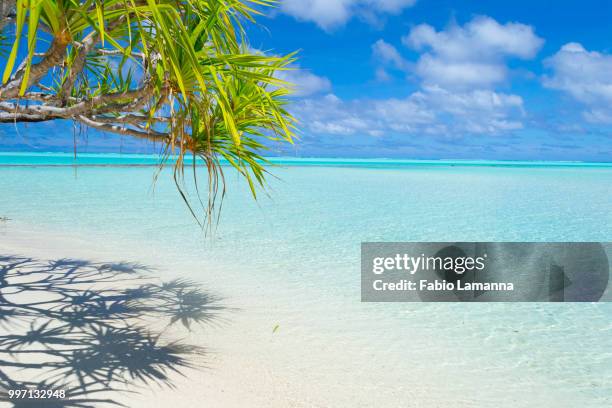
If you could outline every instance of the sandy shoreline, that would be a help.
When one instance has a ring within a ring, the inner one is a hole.
[[[277,320],[270,319],[265,316],[267,307],[258,310],[247,300],[225,298],[229,309],[212,325],[193,326],[191,333],[178,325],[169,330],[175,338],[207,349],[205,356],[195,369],[182,369],[180,373],[170,373],[172,388],[142,381],[134,381],[118,389],[126,391],[96,394],[96,398],[108,398],[131,407],[162,407],[173,406],[178,408],[199,406],[234,407],[321,407],[328,406],[329,397],[327,393],[339,385],[326,386],[317,382],[308,384],[309,373],[300,372],[298,368],[286,367],[292,362],[279,360],[277,351],[287,352],[287,345],[283,345],[283,340],[300,343],[299,333],[293,333],[290,327],[273,325],[284,312],[273,313]],[[60,259],[86,260],[93,263],[104,264],[110,261],[142,263],[141,257],[103,243],[97,243],[76,235],[62,234],[53,234],[25,225],[18,225],[10,221],[0,225],[0,254],[32,258],[38,262],[45,263]],[[338,393],[335,398],[336,402],[343,400],[343,406],[351,406],[352,396]],[[153,269],[152,276],[173,277],[156,265],[150,265]],[[296,345],[296,359],[305,357]],[[29,301],[37,301],[35,296],[22,299]],[[293,382],[304,377],[305,382]],[[289,350],[289,360],[294,359]],[[369,402],[374,405],[376,397]]]
[[[228,306],[226,313],[212,325],[193,325],[190,332],[179,325],[172,326],[168,331],[185,342],[206,348],[205,357],[195,365],[194,369],[180,369],[181,373],[170,373],[172,388],[142,381],[134,381],[118,389],[127,391],[96,394],[95,398],[108,398],[131,407],[193,407],[202,405],[223,407],[266,406],[320,406],[301,393],[299,384],[293,386],[275,374],[270,366],[265,364],[266,356],[250,346],[248,338],[253,330],[268,338],[271,345],[282,334],[272,333],[270,327],[252,327],[244,316],[244,309]],[[0,255],[25,256],[42,263],[63,259],[83,260],[103,264],[112,260],[122,262],[141,262],[141,260],[129,259],[129,250],[122,254],[116,249],[109,249],[109,245],[102,245],[74,235],[46,234],[34,228],[7,222],[0,225]],[[36,295],[22,298],[28,301],[37,301]],[[154,278],[158,270],[150,273]],[[156,270],[159,265],[151,265]],[[171,277],[164,273],[165,278]]]
[[[483,331],[480,321],[490,321],[504,306],[469,305],[461,322],[457,321],[458,314],[448,315],[443,305],[403,305],[399,308],[315,298],[305,290],[303,295],[292,291],[288,297],[255,280],[238,281],[211,273],[189,274],[189,270],[201,271],[204,265],[183,264],[154,255],[154,248],[116,247],[112,242],[98,242],[94,239],[60,232],[49,232],[10,221],[0,225],[0,252],[4,255],[22,255],[45,261],[66,258],[86,260],[99,263],[122,262],[146,263],[160,279],[187,278],[198,281],[206,290],[221,297],[226,310],[216,324],[195,326],[190,333],[176,324],[167,330],[170,337],[205,348],[206,352],[198,369],[184,369],[169,376],[172,388],[145,381],[132,381],[119,389],[137,393],[117,392],[108,393],[114,400],[135,408],[166,407],[187,408],[199,406],[230,407],[528,407],[538,405],[574,408],[577,401],[586,407],[596,407],[586,389],[583,395],[565,387],[566,379],[548,378],[545,366],[534,371],[528,367],[532,362],[551,363],[547,354],[539,356],[531,350],[522,350],[521,341],[550,326],[547,321],[524,328],[500,325]],[[515,305],[519,314],[537,311],[533,306]],[[392,312],[399,313],[396,318],[382,319],[374,316]]]

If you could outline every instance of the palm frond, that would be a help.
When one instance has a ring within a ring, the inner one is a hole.
[[[17,0],[17,13],[14,24],[14,37],[5,65],[0,92],[0,109],[31,121],[62,119],[71,119],[99,129],[162,142],[165,146],[161,166],[171,165],[179,191],[194,213],[189,196],[181,187],[187,169],[206,169],[208,186],[208,202],[205,206],[205,218],[210,221],[215,210],[215,201],[224,195],[223,163],[227,163],[245,178],[254,196],[265,183],[265,162],[262,155],[269,143],[293,142],[297,122],[285,109],[290,85],[278,79],[277,72],[288,69],[296,55],[269,56],[249,50],[244,27],[266,8],[276,4],[271,0],[108,0],[103,2],[92,0]],[[16,61],[25,34],[28,53],[20,65]],[[46,41],[49,49],[41,55],[36,51]],[[36,100],[35,107],[20,102]],[[194,165],[190,157],[195,157],[200,165]]]

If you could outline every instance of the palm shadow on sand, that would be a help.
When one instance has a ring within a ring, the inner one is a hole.
[[[195,283],[183,279],[157,284],[148,276],[150,269],[143,265],[131,263],[99,263],[73,259],[62,259],[46,262],[24,257],[0,255],[0,401],[9,402],[12,407],[78,408],[112,406],[124,406],[115,400],[118,392],[136,392],[143,387],[155,384],[172,387],[171,373],[182,373],[186,368],[205,368],[205,349],[169,337],[167,328],[179,323],[188,329],[193,325],[214,324],[224,309],[218,298],[205,292]],[[66,397],[49,399],[9,398],[9,389],[66,390]]]

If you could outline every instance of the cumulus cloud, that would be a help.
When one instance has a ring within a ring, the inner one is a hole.
[[[545,61],[545,65],[552,70],[552,75],[544,77],[543,83],[546,87],[563,91],[585,105],[586,109],[583,114],[586,120],[593,123],[612,123],[612,110],[609,106],[612,102],[612,55],[588,50],[578,43],[567,43],[557,53]]]
[[[481,16],[475,18],[463,26],[454,24],[444,30],[439,31],[427,24],[422,24],[411,29],[410,33],[402,38],[403,43],[414,50],[423,52],[416,65],[416,72],[425,84],[451,88],[491,87],[507,79],[506,61],[511,58],[527,59],[534,57],[543,44],[543,40],[536,35],[532,27],[521,23],[510,23],[502,24],[489,17]]]
[[[302,125],[310,131],[318,134],[349,135],[359,132],[368,134],[370,130],[375,131],[370,121],[360,115],[359,109],[355,109],[355,102],[345,102],[332,93],[319,98],[304,99],[294,104],[295,113],[301,121]]]
[[[453,92],[437,87],[426,87],[423,92],[416,93],[422,98],[436,111],[451,116],[452,120],[456,125],[455,131],[476,134],[494,134],[523,128],[521,120],[525,113],[523,105],[523,100],[519,95],[500,93],[484,89],[462,92]]]
[[[387,132],[441,135],[449,137],[458,137],[468,134],[497,134],[521,129],[526,115],[523,100],[520,96],[496,91],[494,87],[507,79],[507,60],[511,58],[534,58],[544,41],[536,35],[532,27],[519,23],[502,24],[489,17],[482,16],[475,18],[462,26],[454,24],[440,31],[427,24],[416,25],[402,40],[403,44],[420,53],[415,64],[403,57],[399,50],[381,38],[372,45],[373,57],[377,63],[376,78],[382,81],[391,78],[386,69],[391,68],[414,73],[419,81],[418,90],[403,99],[371,100],[362,100],[355,104],[342,104],[344,115],[350,115],[366,121],[370,130],[374,129],[376,133]],[[364,129],[350,126],[342,126],[344,133],[358,133]],[[336,103],[335,109],[341,105]]]
[[[319,93],[329,92],[332,86],[331,82],[328,78],[316,75],[308,70],[302,68],[297,64],[293,64],[286,70],[280,70],[275,72],[275,77],[281,80],[287,81],[294,92],[290,96],[299,97],[304,97]],[[249,47],[250,52],[257,55],[274,55],[253,47]]]
[[[386,42],[381,38],[372,45],[372,49],[373,57],[376,58],[379,63],[384,64],[389,64],[396,68],[400,70],[407,70],[410,66],[409,62],[402,57],[397,49],[392,45]]]
[[[502,24],[488,17],[477,17],[462,26],[456,24],[439,31],[426,24],[416,26],[402,39],[402,43],[420,53],[416,63],[408,60],[395,46],[381,38],[372,45],[372,54],[376,64],[376,79],[383,81],[390,79],[389,71],[396,70],[414,73],[417,80],[417,89],[404,98],[373,99],[369,98],[343,100],[332,94],[321,97],[305,98],[294,103],[294,112],[306,130],[315,134],[380,136],[385,134],[406,135],[429,135],[454,138],[469,135],[495,135],[523,128],[523,121],[526,116],[523,99],[517,95],[498,91],[494,88],[507,79],[507,61],[512,58],[534,58],[544,41],[536,35],[532,27],[518,23]]]
[[[298,97],[303,97],[321,93],[329,92],[332,86],[330,81],[328,78],[315,75],[309,71],[297,67],[293,67],[296,69],[278,72],[277,77],[292,84],[293,91],[294,91],[292,95]]]
[[[375,72],[375,77],[377,81],[382,82],[386,82],[391,80],[392,78],[385,68],[381,67],[378,67]]]
[[[612,125],[612,110],[604,108],[600,109],[593,109],[587,110],[583,112],[583,116],[586,121],[590,123],[597,124],[605,124]]]
[[[391,132],[402,134],[428,134],[446,137],[454,137],[469,134],[496,134],[522,128],[523,100],[518,96],[483,90],[452,93],[441,88],[435,87],[415,92],[405,98],[375,99],[365,99],[344,101],[332,94],[317,98],[304,99],[294,105],[295,113],[307,130],[319,134],[330,134],[343,135],[366,134],[377,136]]]
[[[409,7],[415,4],[416,0],[282,0],[281,6],[281,10],[285,13],[292,16],[301,21],[309,21],[313,22],[323,29],[328,31],[343,25],[350,19],[355,16],[360,16],[370,19],[379,17],[386,14],[396,14],[400,12],[405,8]]]
[[[501,64],[494,64],[483,62],[474,62],[470,61],[460,62],[449,62],[439,58],[427,54],[419,59],[416,69],[416,73],[423,79],[426,84],[441,86],[448,88],[468,88],[477,86],[482,87],[489,87],[504,80],[507,74],[505,65]]]

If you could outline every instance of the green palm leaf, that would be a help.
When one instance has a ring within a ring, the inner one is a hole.
[[[13,39],[5,64],[0,100],[15,103],[14,119],[26,118],[31,121],[69,119],[103,130],[164,143],[161,166],[172,165],[179,192],[189,205],[192,201],[182,186],[188,155],[196,157],[204,164],[193,168],[206,171],[209,203],[205,206],[205,215],[209,220],[216,207],[215,199],[224,194],[222,159],[243,176],[255,197],[259,188],[265,185],[265,160],[261,157],[270,143],[293,143],[296,122],[286,108],[290,85],[277,78],[277,72],[288,69],[296,55],[270,56],[250,51],[243,24],[253,21],[263,8],[275,5],[271,0],[73,0],[18,0]],[[18,66],[19,47],[23,31],[27,30],[28,54]],[[53,44],[44,55],[37,59],[35,52],[43,42]],[[46,91],[41,103],[40,88]],[[36,108],[27,105],[31,98]],[[127,67],[128,73],[119,72]]]

